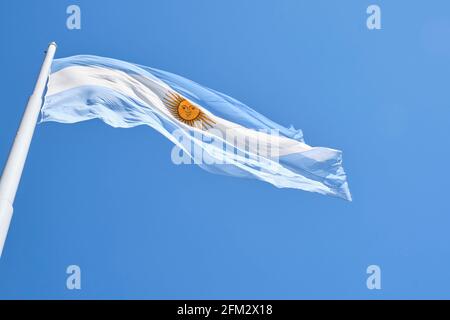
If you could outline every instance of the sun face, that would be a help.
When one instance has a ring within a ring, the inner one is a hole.
[[[177,110],[180,117],[184,120],[189,121],[194,120],[198,118],[200,114],[200,109],[190,104],[187,100],[183,100],[178,106]]]
[[[174,92],[169,92],[164,99],[164,103],[172,115],[178,120],[190,126],[194,127],[198,127],[199,124],[201,129],[207,129],[211,127],[215,122],[208,117],[201,109],[193,104],[189,101],[178,94]]]

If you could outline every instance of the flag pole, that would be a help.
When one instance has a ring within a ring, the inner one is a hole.
[[[7,161],[0,179],[0,257],[1,257],[13,212],[13,204],[29,149],[35,128],[42,104],[43,95],[53,59],[57,46],[55,42],[49,44],[33,93],[29,99]]]

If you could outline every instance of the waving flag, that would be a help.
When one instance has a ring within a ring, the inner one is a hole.
[[[146,125],[152,127],[174,143],[175,147],[172,158],[175,163],[193,163],[210,172],[240,177],[256,178],[270,183],[279,188],[292,188],[336,196],[351,200],[345,173],[342,166],[341,151],[320,147],[311,147],[304,142],[301,130],[284,127],[268,119],[242,103],[224,94],[202,86],[192,81],[171,73],[114,59],[94,56],[80,55],[53,61],[44,104],[41,111],[41,122],[52,121],[63,123],[74,123],[97,118],[114,127],[128,128],[140,125]]]

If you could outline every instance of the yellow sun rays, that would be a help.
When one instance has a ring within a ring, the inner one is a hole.
[[[178,94],[174,92],[169,91],[163,101],[166,106],[171,114],[178,120],[192,127],[198,127],[198,124],[200,124],[201,129],[209,129],[216,123],[208,117],[201,109],[193,104],[189,101]]]

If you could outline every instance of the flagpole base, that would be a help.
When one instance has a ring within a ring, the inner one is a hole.
[[[7,200],[5,199],[0,199],[0,256],[1,258],[3,249],[6,239],[11,220],[13,212],[13,207],[11,203]]]

